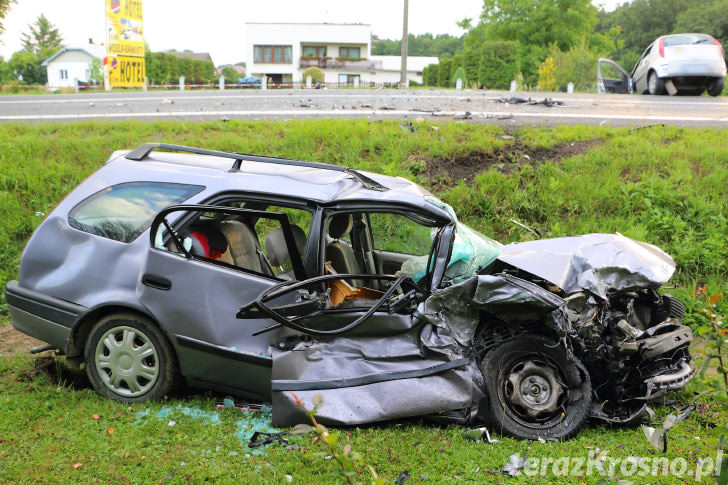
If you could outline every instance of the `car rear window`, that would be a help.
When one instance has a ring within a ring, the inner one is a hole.
[[[707,35],[701,34],[682,34],[678,35],[664,36],[664,44],[666,47],[683,45],[702,44],[709,44],[709,45],[713,43],[712,39]]]
[[[166,207],[183,202],[203,190],[205,186],[155,182],[132,182],[111,186],[96,193],[78,204],[71,210],[68,220],[70,225],[79,230],[118,241],[127,243],[132,241],[148,228],[156,214]]]

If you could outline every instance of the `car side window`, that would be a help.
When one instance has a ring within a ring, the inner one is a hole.
[[[378,250],[404,254],[417,256],[428,255],[432,244],[432,228],[418,223],[403,215],[396,213],[369,213],[370,227],[374,248]]]
[[[259,246],[271,266],[273,273],[277,276],[292,280],[292,261],[279,224],[274,220],[263,218],[257,218],[253,225]],[[271,205],[264,208],[268,212],[278,212],[287,216],[299,255],[303,258],[308,238],[312,217],[312,213],[304,209]]]
[[[131,242],[149,227],[157,213],[166,207],[181,203],[203,190],[205,186],[155,182],[130,182],[107,187],[77,204],[69,213],[68,220],[70,226],[79,230],[125,243]]]
[[[306,242],[306,235],[300,227],[290,224],[287,215],[279,212],[242,209],[212,208],[193,210],[185,210],[181,219],[181,227],[169,234],[170,226],[166,216],[155,227],[154,247],[194,258],[261,275],[281,279],[296,279],[295,264],[300,261]],[[290,241],[295,241],[297,253],[293,254],[285,234],[286,229],[292,234]],[[256,229],[265,228],[266,234],[262,240]]]

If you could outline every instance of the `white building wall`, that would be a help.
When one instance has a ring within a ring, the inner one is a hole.
[[[84,51],[67,51],[55,58],[47,64],[48,86],[53,87],[76,87],[76,79],[85,82],[89,82],[90,67],[93,57]],[[64,69],[67,75],[63,79],[62,72]]]
[[[370,51],[371,31],[370,25],[362,24],[294,24],[246,23],[246,40],[243,54],[246,61],[246,67],[248,74],[259,78],[264,74],[283,74],[285,79],[289,74],[292,81],[303,81],[302,74],[304,69],[300,68],[301,49],[302,45],[325,45],[327,49],[327,56],[334,58],[339,56],[339,46],[344,45],[360,46],[360,57],[367,57]],[[283,64],[255,63],[254,50],[254,45],[290,45],[292,49],[291,64]],[[334,76],[338,81],[338,72],[330,73],[325,69],[325,82],[338,82],[329,80]]]

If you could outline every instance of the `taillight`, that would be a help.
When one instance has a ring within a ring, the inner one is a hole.
[[[709,35],[710,39],[717,45],[720,46],[722,54],[723,56],[724,54],[724,48],[722,44],[716,39],[713,36]]]
[[[664,52],[664,38],[661,37],[658,42],[658,50],[660,57],[665,57]]]

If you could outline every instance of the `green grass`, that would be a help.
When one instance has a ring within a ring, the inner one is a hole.
[[[554,163],[516,168],[507,175],[492,169],[436,195],[454,207],[464,222],[502,242],[530,239],[531,235],[507,221],[512,217],[551,237],[591,232],[618,232],[662,246],[678,263],[674,292],[688,303],[688,323],[698,323],[697,300],[691,294],[698,283],[708,283],[713,291],[726,293],[728,180],[726,130],[659,127],[631,132],[626,128],[567,127],[522,129],[515,134],[529,147],[551,148],[580,140],[600,138],[604,142],[587,153]],[[233,411],[214,411],[214,398],[200,394],[169,402],[130,407],[102,399],[86,388],[75,389],[54,379],[55,367],[49,374],[33,372],[30,357],[0,355],[0,482],[93,482],[125,477],[125,481],[183,482],[216,478],[244,483],[284,482],[287,474],[302,482],[332,481],[333,461],[307,456],[324,449],[308,436],[296,438],[297,452],[273,445],[264,455],[245,456],[248,452],[237,435],[240,416]],[[103,164],[113,150],[133,148],[143,142],[159,141],[344,164],[362,169],[404,176],[430,187],[426,161],[502,150],[513,141],[501,139],[502,128],[462,123],[417,123],[417,133],[404,132],[396,122],[325,120],[276,122],[0,124],[0,285],[16,277],[22,248],[38,224],[66,193]],[[498,472],[511,453],[527,453],[532,457],[586,457],[590,446],[608,450],[611,457],[661,456],[648,445],[641,430],[591,426],[569,442],[543,444],[504,439],[495,446],[463,440],[460,427],[438,427],[417,420],[351,430],[344,438],[389,482],[408,469],[412,481],[491,481],[559,483],[563,480],[553,476],[508,480]],[[667,458],[685,457],[691,469],[699,457],[715,457],[716,443],[697,418],[726,423],[717,403],[709,402],[711,417],[694,415],[672,432]],[[165,407],[181,405],[219,414],[219,425],[174,412],[164,419],[153,416]],[[678,399],[689,400],[702,384],[696,381]],[[7,320],[7,307],[0,299],[0,323]],[[680,481],[674,477],[659,477],[664,484]],[[595,482],[599,476],[584,477],[585,482]],[[657,413],[663,416],[671,411],[663,407]],[[136,416],[147,407],[151,415]]]
[[[312,455],[326,452],[324,446],[309,435],[290,438],[298,449],[290,450],[277,443],[255,453],[245,446],[252,431],[269,429],[265,419],[234,410],[219,410],[214,408],[214,397],[198,394],[158,403],[126,405],[102,398],[73,380],[52,365],[45,371],[34,370],[31,357],[4,355],[0,362],[0,482],[76,483],[121,481],[125,483],[155,482],[182,483],[187,479],[197,483],[215,478],[225,483],[286,483],[285,475],[291,475],[296,483],[337,482],[330,474],[335,470],[334,461]],[[350,444],[389,484],[404,470],[410,471],[411,483],[436,483],[448,481],[531,483],[533,478],[508,479],[499,472],[513,452],[535,458],[586,457],[596,448],[608,451],[607,457],[623,459],[629,456],[655,458],[685,458],[689,469],[695,469],[699,458],[716,458],[717,441],[699,421],[726,422],[718,404],[707,400],[707,405],[671,431],[668,451],[665,455],[650,446],[639,428],[620,428],[594,424],[582,431],[575,439],[560,443],[529,442],[500,437],[497,444],[478,443],[464,439],[461,426],[439,426],[418,420],[410,420],[380,425],[339,429],[341,444]],[[592,476],[557,477],[550,465],[546,477],[537,479],[538,483],[593,482],[601,478],[596,472]],[[677,476],[636,478],[635,483],[681,483]],[[699,388],[697,383],[678,396],[682,405]],[[674,407],[658,406],[656,410],[660,421],[666,414],[677,412]],[[628,478],[621,474],[617,464],[615,477]],[[363,468],[360,480],[370,476]]]

